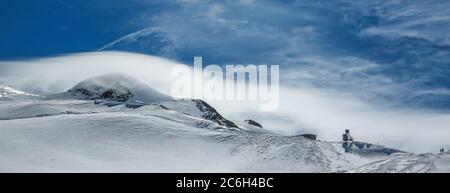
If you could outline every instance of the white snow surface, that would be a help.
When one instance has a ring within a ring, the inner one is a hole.
[[[9,86],[4,85],[0,85],[0,98],[4,98],[16,96],[39,96],[37,95],[36,95],[28,93],[18,90],[15,89]]]
[[[306,139],[300,136],[286,136],[251,128],[244,124],[238,124],[240,128],[230,128],[222,126],[213,121],[204,119],[195,102],[191,100],[173,100],[146,86],[120,75],[110,75],[82,82],[73,88],[98,88],[99,84],[107,88],[115,88],[118,84],[136,93],[134,100],[139,100],[152,103],[136,108],[128,108],[125,103],[112,106],[97,104],[92,100],[83,100],[67,97],[51,97],[47,98],[33,95],[25,98],[11,95],[0,97],[0,172],[393,172],[430,172],[449,171],[449,154],[428,154],[418,155],[403,153],[387,155],[379,152],[384,147],[378,146],[365,147],[351,154],[345,154],[340,143]],[[243,123],[242,119],[235,123]]]
[[[438,173],[450,173],[450,152],[445,153],[435,154],[430,153],[422,154],[414,155],[416,154],[403,154],[386,159],[363,165],[363,166],[347,171],[353,173],[400,173]]]
[[[168,110],[158,105],[149,105],[136,109],[127,108],[123,105],[111,107],[96,105],[91,101],[70,100],[49,100],[35,101],[9,100],[7,104],[2,98],[0,108],[4,110],[0,115],[0,172],[7,172],[313,172],[340,171],[354,167],[354,163],[367,163],[364,159],[354,155],[346,155],[340,149],[326,142],[308,140],[302,137],[291,137],[247,132],[239,129],[226,128],[208,120],[174,110]]]

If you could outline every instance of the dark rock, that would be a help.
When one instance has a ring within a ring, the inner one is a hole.
[[[112,100],[110,101],[124,102],[128,100],[133,97],[133,95],[130,90],[129,90],[126,88],[121,88],[126,92],[120,92],[115,89],[110,88],[103,92],[99,97],[101,99]]]
[[[222,116],[217,112],[217,110],[212,107],[207,103],[205,101],[197,99],[193,99],[192,102],[193,100],[196,104],[196,107],[203,113],[202,117],[208,120],[210,120],[218,124],[223,126],[233,128],[231,127],[238,128],[238,126],[234,123],[228,120]]]
[[[101,88],[97,88],[90,90],[83,88],[74,89],[68,90],[68,93],[70,93],[80,97],[83,99],[92,100],[99,100],[110,101],[121,102],[125,102],[134,96],[129,89],[128,89],[124,87],[120,87],[116,88],[111,88],[105,89]]]
[[[396,149],[388,148],[381,146],[363,142],[358,141],[354,141],[353,144],[354,144],[352,147],[352,151],[361,154],[372,154],[376,153],[379,154],[383,154],[390,155],[394,153],[407,153],[404,151],[398,150]]]
[[[134,109],[139,108],[145,105],[146,105],[146,103],[136,102],[126,102],[125,105],[125,107],[129,108],[133,108]]]
[[[171,110],[165,106],[160,104],[159,106],[163,109],[166,110]]]
[[[245,120],[245,122],[246,122],[250,125],[252,125],[258,127],[263,128],[263,126],[257,122],[253,120]]]
[[[86,89],[80,88],[82,89],[70,90],[67,92],[73,92],[78,95],[81,95],[87,98],[88,99],[89,99],[95,94]]]
[[[317,139],[317,135],[311,134],[301,134],[303,135],[298,135],[304,137],[311,140],[316,140]]]

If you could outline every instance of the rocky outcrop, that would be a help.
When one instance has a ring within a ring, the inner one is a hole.
[[[113,73],[95,77],[82,81],[66,92],[50,96],[53,98],[72,98],[84,100],[102,100],[108,102],[114,102],[138,104],[149,104],[172,100],[170,96],[165,95],[155,90],[135,79],[127,75],[118,73]]]
[[[238,126],[234,123],[233,122],[228,120],[219,114],[216,109],[215,109],[207,103],[205,101],[197,99],[193,99],[192,102],[193,100],[196,104],[196,107],[203,113],[202,117],[205,119],[212,121],[220,125],[227,127],[233,127],[238,128]]]
[[[303,135],[299,135],[301,136],[308,139],[313,140],[317,140],[317,135],[313,134],[301,134]]]
[[[134,96],[134,94],[128,89],[124,87],[120,86],[117,86],[113,88],[100,88],[88,89],[82,88],[72,89],[68,91],[68,93],[72,94],[82,99],[95,100],[102,100],[120,102],[125,102]]]
[[[248,123],[247,124],[262,128],[264,127],[259,123],[253,120],[248,119],[250,120],[246,120],[244,121]]]

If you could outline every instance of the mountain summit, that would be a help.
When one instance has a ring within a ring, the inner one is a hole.
[[[147,104],[157,102],[172,100],[172,98],[157,91],[144,84],[133,78],[127,75],[119,73],[112,73],[96,77],[85,80],[79,83],[72,88],[67,91],[64,95],[84,100],[101,100],[111,102],[128,102],[132,103],[135,102]]]

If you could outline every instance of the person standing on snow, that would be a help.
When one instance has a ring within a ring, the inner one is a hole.
[[[354,139],[353,138],[350,134],[350,131],[347,129],[346,129],[344,134],[343,135],[343,148],[344,148],[346,153],[350,153],[351,151],[351,147],[353,144]]]

